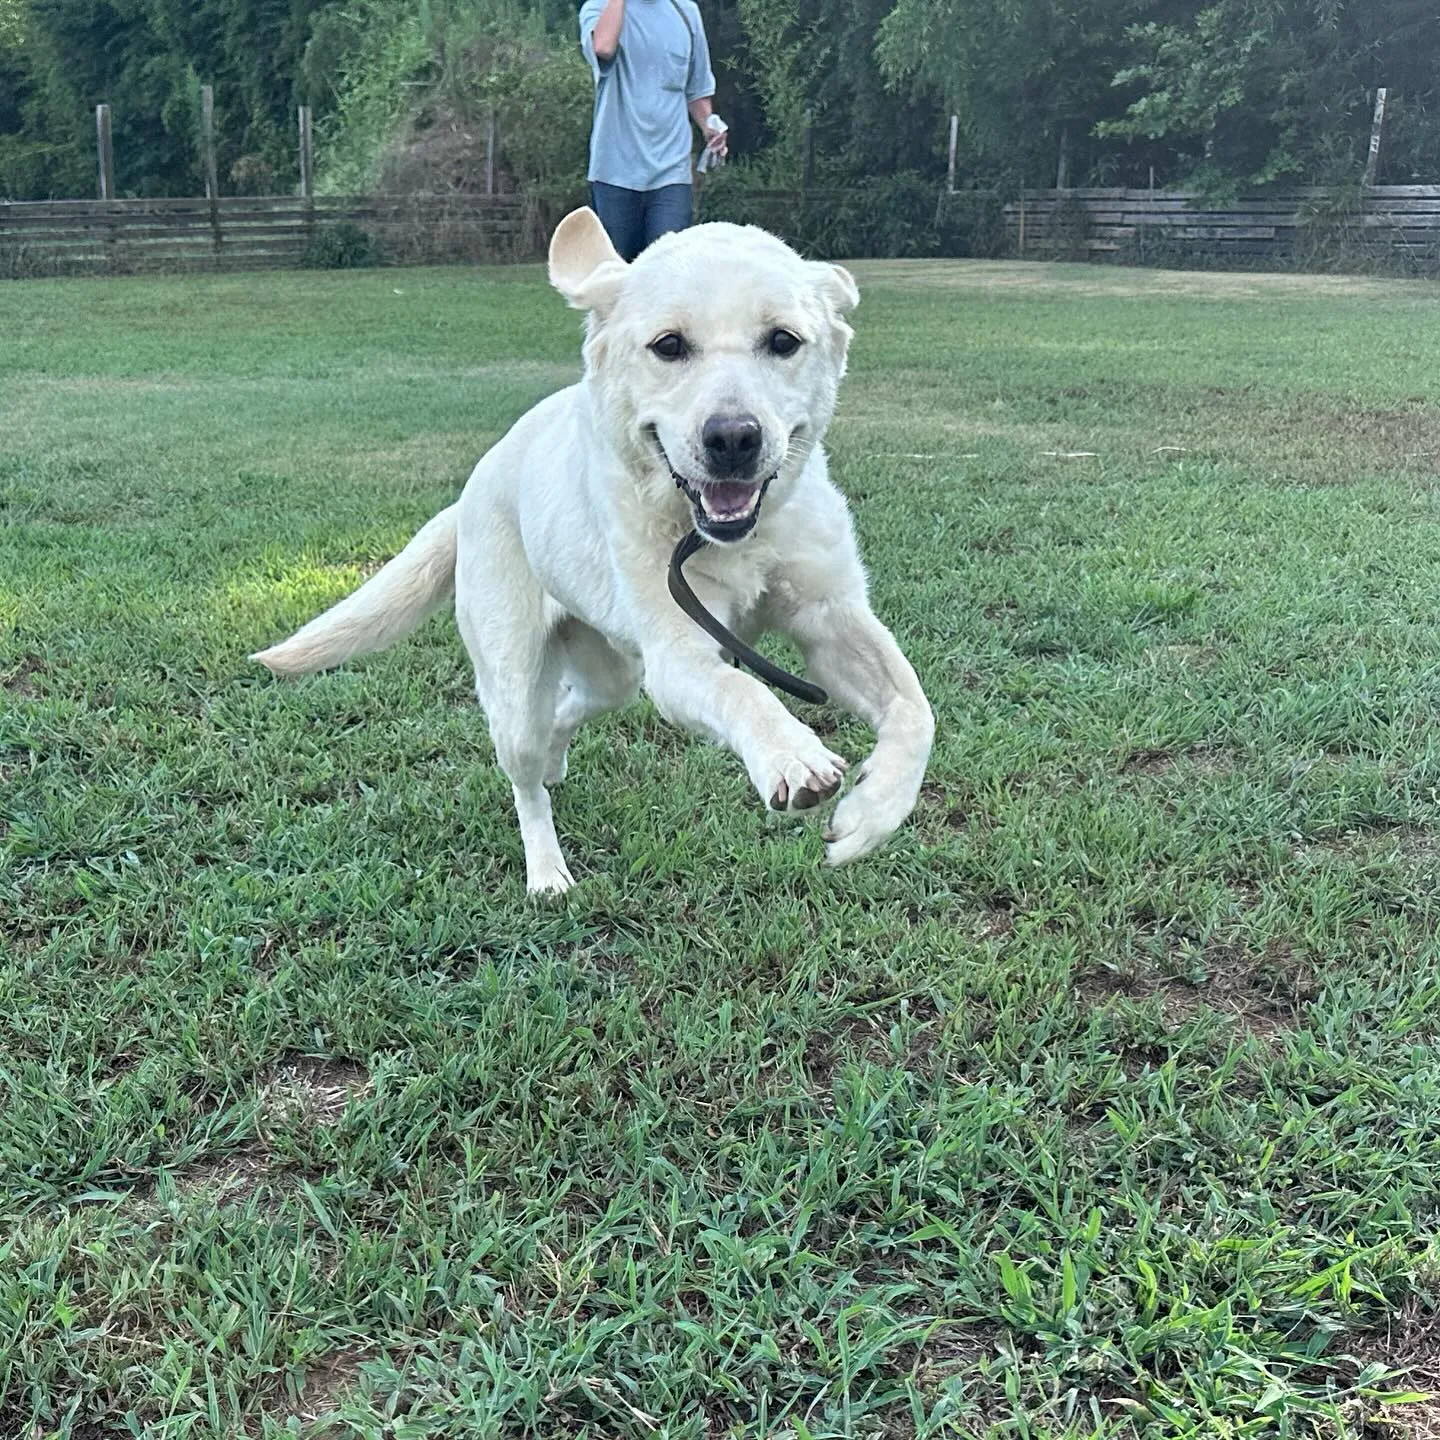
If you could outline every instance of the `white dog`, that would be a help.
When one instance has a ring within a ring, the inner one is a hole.
[[[547,786],[564,779],[568,746],[583,721],[629,702],[643,685],[665,717],[730,747],[742,760],[759,794],[773,810],[805,811],[836,794],[846,766],[759,681],[727,664],[722,650],[670,598],[666,577],[670,551],[692,525],[708,540],[687,573],[704,605],[741,636],[779,629],[800,644],[810,676],[875,729],[878,742],[824,836],[833,865],[864,855],[892,834],[914,807],[933,739],[933,717],[915,673],[871,608],[846,503],[829,481],[821,440],[831,418],[852,332],[842,316],[859,301],[854,279],[839,266],[807,261],[760,229],[710,223],[661,238],[629,266],[619,259],[594,213],[581,208],[560,223],[549,250],[550,281],[573,306],[588,312],[584,379],[536,405],[478,462],[459,501],[427,523],[400,554],[356,592],[256,659],[279,675],[314,672],[397,642],[452,594],[501,768],[512,782],[531,892],[562,892],[574,883],[556,838]]]

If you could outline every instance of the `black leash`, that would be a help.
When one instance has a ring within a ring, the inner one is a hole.
[[[691,530],[679,543],[672,554],[668,571],[668,588],[673,599],[684,612],[732,655],[764,681],[802,701],[818,705],[829,704],[829,697],[826,691],[778,667],[740,640],[703,606],[683,576],[682,567],[706,542],[696,530]]]

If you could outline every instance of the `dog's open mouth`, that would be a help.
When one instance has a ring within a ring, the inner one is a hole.
[[[694,508],[696,528],[710,540],[732,542],[744,537],[756,524],[764,494],[773,476],[760,481],[688,481],[672,468],[671,473],[678,487],[684,492]]]
[[[744,537],[756,524],[763,499],[770,482],[776,477],[772,474],[761,480],[689,480],[673,467],[656,431],[651,427],[651,436],[676,485],[686,496],[693,508],[697,530],[708,539],[730,543]]]
[[[732,524],[748,519],[755,514],[761,500],[762,486],[757,482],[726,481],[722,482],[702,482],[698,488],[698,502],[705,519],[721,524]]]

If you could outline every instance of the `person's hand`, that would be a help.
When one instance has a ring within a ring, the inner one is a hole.
[[[713,114],[706,118],[706,150],[722,161],[728,154],[728,128],[720,118]]]

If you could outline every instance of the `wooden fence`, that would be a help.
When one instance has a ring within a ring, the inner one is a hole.
[[[399,263],[432,263],[449,260],[500,261],[532,258],[543,241],[544,217],[518,196],[454,196],[161,198],[144,200],[82,200],[0,203],[0,275],[126,273],[193,268],[215,270],[292,267],[340,249],[363,238],[337,229],[343,225],[358,227],[376,248],[371,256]]]
[[[1142,260],[1209,256],[1219,259],[1295,260],[1323,246],[1333,253],[1395,260],[1432,270],[1440,260],[1440,186],[1368,187],[1347,198],[1329,190],[1306,189],[1208,206],[1193,192],[1134,189],[1029,190],[1005,206],[1006,230],[1017,253],[1038,256],[1124,256]]]
[[[357,260],[407,264],[533,260],[542,254],[552,215],[521,197],[464,194],[361,197],[235,197],[0,203],[0,277],[40,274],[125,273],[193,268],[215,270],[285,267],[343,259],[346,243],[362,246]],[[1329,191],[1307,190],[1240,200],[1212,209],[1190,192],[1113,189],[1031,190],[1004,206],[1004,227],[1012,253],[1037,257],[1111,257],[1159,263],[1224,262],[1388,261],[1427,271],[1440,271],[1440,186],[1369,187],[1346,200]],[[728,217],[759,221],[810,250],[869,244],[863,237],[879,223],[868,212],[884,200],[857,190],[804,193],[739,191],[725,203],[742,202],[746,213]],[[882,236],[874,253],[912,253]],[[836,237],[828,239],[827,222],[843,222]],[[711,210],[702,192],[701,214]]]

